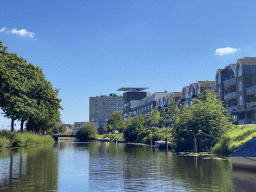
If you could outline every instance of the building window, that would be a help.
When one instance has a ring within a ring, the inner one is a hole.
[[[221,89],[218,89],[218,96],[221,97]]]
[[[256,78],[254,78],[253,81],[253,86],[256,86]]]
[[[217,78],[217,84],[220,84],[221,82],[221,75],[219,74]]]
[[[239,98],[239,105],[242,106],[243,104],[242,95],[240,95]]]
[[[243,75],[242,74],[242,69],[240,64],[238,64],[238,69],[237,67],[238,75],[239,76]]]
[[[240,80],[238,83],[238,91],[242,91],[242,82]]]

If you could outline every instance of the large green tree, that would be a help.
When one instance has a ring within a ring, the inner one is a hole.
[[[123,116],[123,112],[113,112],[107,122],[107,124],[108,130],[112,131],[113,130],[120,130],[118,131],[123,132],[124,126]]]
[[[30,63],[28,64],[26,60],[19,56],[15,53],[8,53],[7,48],[3,46],[2,42],[0,40],[0,78],[1,82],[0,93],[0,106],[4,112],[5,116],[12,119],[12,123],[11,130],[13,130],[13,124],[14,120],[21,120],[21,130],[23,130],[23,122],[27,120],[28,122],[28,130],[39,131],[46,131],[57,125],[60,121],[60,114],[59,109],[63,109],[60,104],[61,99],[58,98],[57,91],[53,89],[52,84],[46,80],[42,70]]]
[[[177,151],[193,150],[193,141],[195,137],[197,143],[198,151],[209,151],[219,140],[226,130],[232,127],[232,123],[230,122],[230,118],[229,114],[225,113],[225,109],[220,101],[216,97],[216,93],[212,90],[204,90],[197,98],[193,99],[193,108],[188,109],[184,106],[181,110],[180,120],[177,124],[174,130],[174,134],[177,146],[175,147]]]

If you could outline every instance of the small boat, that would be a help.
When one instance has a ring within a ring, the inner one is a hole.
[[[120,143],[124,143],[125,141],[125,139],[121,138],[120,137],[117,141]]]
[[[106,138],[103,138],[99,141],[106,142],[110,142],[110,138],[108,137],[104,137]]]
[[[166,141],[155,141],[155,147],[160,148],[166,148]],[[168,148],[172,146],[170,145],[173,143],[169,142],[168,143]]]
[[[232,163],[233,167],[246,168],[252,169],[256,169],[256,138],[253,138],[239,147],[235,150],[234,150],[230,156],[230,159]]]

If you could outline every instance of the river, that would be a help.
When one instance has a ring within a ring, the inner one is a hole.
[[[116,143],[90,142],[86,143],[72,142],[59,142],[52,145],[31,147],[0,151],[0,191],[17,191],[21,192],[36,191],[108,191],[256,191],[256,171],[233,169],[230,160],[212,159],[201,157],[179,156],[166,151],[147,147],[147,146]]]

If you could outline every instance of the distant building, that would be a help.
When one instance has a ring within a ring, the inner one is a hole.
[[[104,95],[102,95],[94,97],[90,97],[89,100],[89,120],[90,122],[94,122],[98,127],[100,127],[104,126],[111,115],[112,114],[110,113],[123,111],[123,97],[114,93],[112,93],[108,95],[110,96]]]
[[[205,90],[208,89],[214,90],[214,92],[216,88],[215,85],[215,81],[197,81],[197,83],[192,83],[188,86],[184,86],[181,93],[181,99],[179,101],[182,106],[186,101],[186,106],[187,108],[191,108],[192,106],[192,99],[196,97]]]
[[[130,101],[130,105],[131,107],[129,111],[129,113],[132,117],[136,114],[148,115],[151,110],[154,109],[158,110],[158,101],[165,100],[164,98],[168,98],[171,93],[167,93],[167,91],[165,92],[155,92],[154,94],[150,95],[149,96],[145,98],[140,100],[141,101]]]
[[[118,91],[125,91],[125,93],[123,93],[123,116],[124,120],[127,120],[130,111],[132,107],[133,107],[143,99],[151,95],[151,93],[145,92],[144,91],[145,89],[149,89],[147,88],[142,88],[128,87],[124,88],[124,87],[117,90]]]

